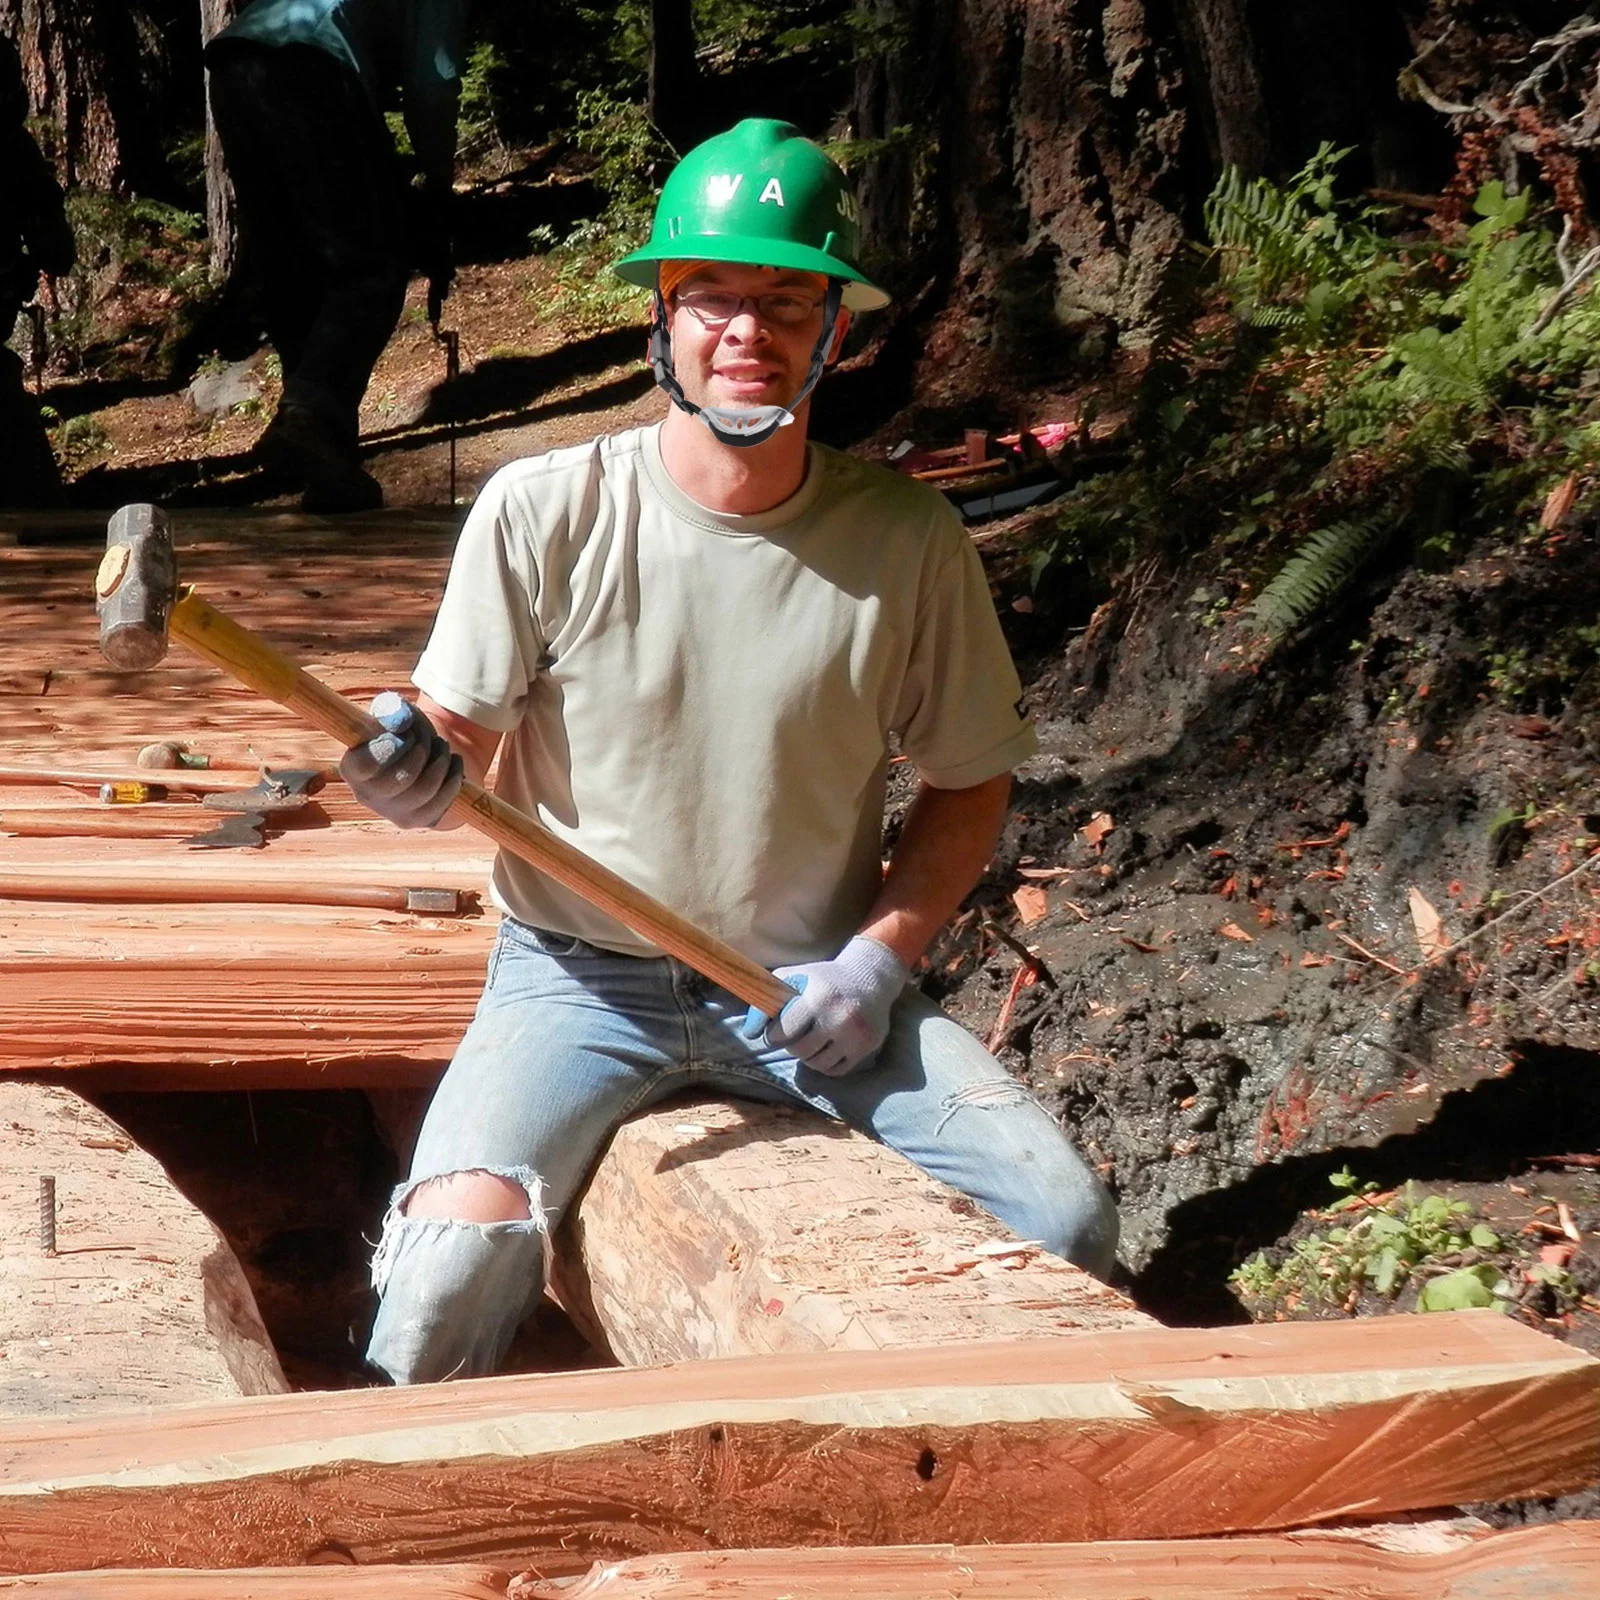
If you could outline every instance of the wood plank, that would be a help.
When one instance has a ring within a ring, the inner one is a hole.
[[[619,1130],[557,1243],[554,1276],[558,1297],[595,1344],[631,1366],[749,1354],[878,1348],[1016,1338],[1153,1325],[1125,1297],[1059,1258],[1023,1243],[988,1213],[885,1147],[796,1106],[699,1102],[666,1107],[632,1120]]]
[[[58,1088],[0,1081],[0,1412],[15,1415],[117,1411],[146,1401],[164,1403],[282,1392],[288,1388],[239,1262],[216,1228],[179,1193],[160,1164],[135,1144],[118,1124],[76,1095]],[[39,1176],[55,1177],[57,1255],[45,1255],[40,1238]]]
[[[650,1557],[597,1567],[585,1581],[558,1587],[536,1582],[517,1589],[517,1600],[733,1600],[1135,1600],[1327,1600],[1532,1600],[1593,1600],[1600,1568],[1600,1523],[1579,1521],[1465,1539],[1448,1551],[1394,1550],[1360,1539],[1337,1539],[1316,1533],[1211,1540],[828,1550],[733,1551]]]
[[[422,1600],[668,1600],[917,1600],[1190,1600],[1200,1589],[1221,1600],[1464,1600],[1537,1595],[1542,1600],[1591,1600],[1600,1554],[1600,1523],[1580,1521],[1477,1537],[1461,1534],[1427,1549],[1395,1544],[1389,1534],[1355,1530],[1338,1538],[1316,1531],[1269,1537],[1086,1544],[938,1546],[671,1554],[597,1565],[584,1579],[543,1580],[472,1565],[366,1566],[334,1564],[295,1568],[109,1570],[0,1578],[0,1595],[34,1600],[306,1600],[350,1596],[415,1596]]]
[[[471,1017],[497,917],[446,919],[309,906],[97,906],[0,899],[0,1072],[92,1073],[95,1086],[236,1087],[433,1083]],[[233,761],[316,767],[338,757],[329,741],[177,649],[157,669],[117,674],[100,658],[91,588],[105,517],[72,515],[28,524],[86,541],[10,547],[0,567],[8,640],[0,683],[0,766],[127,767],[142,743],[174,737]],[[335,524],[280,513],[255,515],[194,510],[175,515],[180,573],[339,688],[358,697],[407,682],[430,625],[460,518],[391,513]],[[409,835],[366,815],[341,786],[330,785],[262,850],[191,852],[183,839],[2,839],[6,868],[26,872],[92,871],[158,880],[198,873],[336,884],[396,883],[483,890],[493,851],[469,830]],[[80,792],[0,784],[0,808],[82,807]],[[195,806],[165,805],[150,810],[205,819]]]
[[[331,910],[293,929],[274,919],[268,938],[258,929],[252,955],[221,958],[210,954],[116,961],[38,959],[8,975],[0,986],[0,1031],[6,1031],[9,1069],[56,1069],[120,1063],[150,1069],[127,1074],[129,1086],[238,1088],[360,1086],[434,1082],[458,1039],[483,984],[483,961],[475,954],[453,954],[443,921],[400,914],[344,914]],[[201,950],[222,919],[151,915],[118,919],[118,930],[143,926],[175,940],[191,929]],[[118,1075],[108,1070],[96,1075],[97,1087],[109,1087]],[[400,950],[410,951],[410,962],[390,962]],[[9,1032],[27,1023],[33,1036]]]
[[[133,1571],[97,1571],[0,1578],[0,1596],[26,1600],[196,1600],[369,1600],[505,1600],[513,1575],[497,1568],[462,1564],[411,1566],[357,1566],[333,1562],[304,1567],[205,1571],[156,1568]]]
[[[1138,1329],[1013,1343],[749,1358],[543,1377],[494,1378],[406,1389],[267,1397],[106,1419],[0,1422],[0,1564],[18,1573],[160,1563],[198,1567],[296,1564],[333,1549],[359,1563],[475,1559],[555,1575],[585,1571],[593,1561],[690,1549],[904,1543],[1067,1542],[1257,1531],[1464,1502],[1564,1493],[1600,1479],[1600,1362],[1487,1312],[1205,1330]]]

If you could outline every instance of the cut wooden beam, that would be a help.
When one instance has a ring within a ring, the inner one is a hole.
[[[1467,1539],[1445,1553],[1386,1549],[1365,1539],[1335,1539],[1318,1533],[1196,1541],[813,1550],[736,1551],[657,1556],[597,1567],[584,1582],[554,1586],[536,1581],[516,1589],[517,1600],[773,1600],[1109,1600],[1357,1600],[1532,1600],[1593,1600],[1600,1567],[1600,1523],[1580,1521]]]
[[[553,1575],[585,1571],[594,1560],[699,1548],[1062,1541],[1255,1531],[1458,1503],[1563,1493],[1600,1480],[1600,1362],[1489,1312],[1205,1330],[1140,1329],[1015,1343],[751,1358],[534,1378],[495,1378],[398,1390],[278,1396],[105,1419],[0,1422],[0,1566],[19,1573],[162,1563],[197,1567],[298,1564],[332,1551],[362,1563],[474,1559]]]
[[[621,1127],[557,1243],[554,1278],[558,1297],[593,1342],[630,1366],[748,1354],[886,1348],[1153,1326],[1125,1297],[1034,1244],[1030,1247],[977,1205],[880,1145],[799,1107],[697,1101],[647,1113]]]
[[[202,1571],[161,1568],[138,1570],[95,1571],[0,1578],[0,1596],[7,1600],[347,1600],[506,1600],[513,1574],[493,1568],[468,1565],[378,1566],[359,1567],[346,1564],[318,1564],[309,1567]]]
[[[112,1120],[66,1089],[0,1081],[0,1413],[29,1416],[123,1409],[140,1403],[189,1401],[282,1392],[288,1388],[239,1262],[217,1229],[180,1194],[162,1167]],[[44,1253],[40,1177],[54,1179],[56,1254]]]
[[[171,951],[162,959],[27,961],[0,973],[0,1033],[11,1070],[100,1069],[89,1080],[98,1088],[304,1088],[433,1083],[454,1050],[484,981],[484,945],[474,923],[442,918],[424,931],[382,914],[299,908],[301,927],[256,915],[266,907],[151,908],[114,917],[76,915],[80,925],[117,930],[134,952],[133,928],[159,925],[169,941],[184,926],[198,930],[198,956]],[[231,924],[250,954],[226,958],[219,936]],[[402,942],[432,951],[427,959],[388,964]],[[70,907],[35,907],[41,924],[71,915]]]
[[[704,1600],[946,1600],[1189,1600],[1200,1591],[1214,1600],[1485,1600],[1592,1600],[1600,1553],[1600,1523],[1580,1521],[1476,1537],[1462,1535],[1434,1548],[1393,1547],[1386,1535],[1354,1530],[1340,1538],[1317,1532],[1214,1540],[745,1551],[676,1553],[597,1565],[584,1579],[543,1580],[489,1567],[462,1565],[373,1566],[323,1565],[296,1568],[107,1570],[0,1578],[0,1597],[34,1600],[341,1600],[366,1596],[446,1600]]]

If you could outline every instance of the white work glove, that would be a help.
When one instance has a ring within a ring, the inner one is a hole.
[[[891,1008],[911,978],[907,968],[893,951],[873,938],[858,935],[832,960],[775,968],[775,975],[797,990],[797,999],[786,1003],[777,1017],[771,1019],[752,1006],[741,1029],[746,1038],[764,1038],[769,1045],[781,1047],[812,1070],[842,1078],[880,1048],[889,1033]]]
[[[340,762],[339,772],[360,803],[405,829],[435,826],[458,794],[463,780],[463,761],[415,705],[389,690],[374,698],[370,711],[386,731],[371,740],[348,749]]]

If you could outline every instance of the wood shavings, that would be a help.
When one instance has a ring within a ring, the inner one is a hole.
[[[1015,890],[1011,898],[1021,921],[1025,926],[1041,920],[1049,911],[1049,901],[1046,891],[1033,885],[1024,885]]]
[[[1116,827],[1111,813],[1101,811],[1093,814],[1087,824],[1078,830],[1078,836],[1096,849],[1102,848],[1105,837]]]
[[[1424,963],[1432,961],[1449,951],[1450,942],[1438,912],[1417,887],[1413,886],[1408,890],[1408,907]]]

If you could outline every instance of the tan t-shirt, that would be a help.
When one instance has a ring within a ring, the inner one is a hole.
[[[413,681],[444,708],[508,735],[500,755],[496,792],[649,894],[767,967],[832,956],[860,926],[881,882],[880,835],[890,732],[925,780],[936,787],[969,787],[1009,771],[1036,747],[1016,708],[1020,692],[978,558],[950,505],[931,488],[812,443],[804,485],[784,504],[760,515],[728,516],[699,507],[669,479],[653,426],[510,464],[485,485],[465,523],[435,625]],[[493,899],[514,918],[628,954],[658,954],[652,945],[504,851],[494,867]]]

